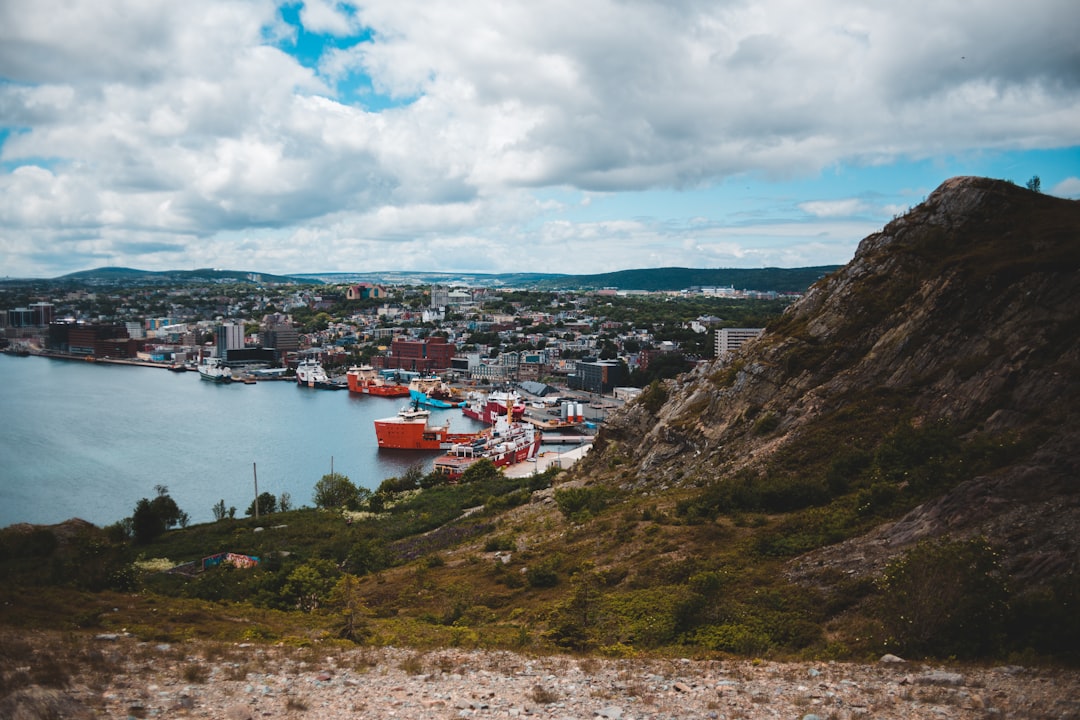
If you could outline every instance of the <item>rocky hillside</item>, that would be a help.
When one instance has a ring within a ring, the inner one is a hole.
[[[657,657],[876,660],[886,652],[904,657],[1080,664],[1080,494],[1077,490],[1080,440],[1080,203],[1043,196],[1000,181],[961,177],[945,183],[921,204],[863,241],[851,264],[824,278],[730,362],[707,364],[666,384],[655,384],[609,418],[590,453],[571,469],[508,479],[493,466],[478,464],[461,483],[386,492],[376,510],[346,524],[338,513],[304,508],[274,515],[271,529],[250,517],[172,530],[136,547],[107,531],[72,522],[56,528],[11,528],[0,540],[0,626],[87,631],[155,643],[270,641],[297,648],[335,639],[381,646],[513,649],[535,654],[566,650],[618,658]],[[194,576],[156,571],[225,550],[267,559],[256,569],[211,568]],[[0,658],[0,699],[34,679]]]
[[[923,538],[984,536],[1004,551],[1010,576],[1028,583],[1076,573],[1080,559],[1080,421],[1080,204],[1031,192],[1004,181],[959,176],[944,183],[921,204],[862,241],[852,262],[824,279],[730,363],[711,363],[667,386],[655,386],[608,425],[578,475],[653,493],[679,487],[702,490],[690,507],[707,515],[740,510],[776,513],[828,505],[849,497],[860,519],[825,528],[792,549],[791,574],[804,581],[877,572],[884,562]]]

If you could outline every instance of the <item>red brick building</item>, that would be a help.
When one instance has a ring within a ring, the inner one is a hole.
[[[413,340],[397,338],[392,341],[390,355],[382,359],[382,366],[389,369],[400,369],[419,372],[441,372],[450,368],[451,360],[456,350],[455,346],[442,337],[434,337],[421,340]]]
[[[145,341],[129,338],[126,326],[120,324],[100,325],[90,325],[54,323],[49,326],[48,348],[54,350],[79,355],[120,358],[133,358],[145,347]]]

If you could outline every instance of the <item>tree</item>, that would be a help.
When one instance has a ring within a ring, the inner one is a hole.
[[[353,509],[359,505],[360,497],[358,488],[344,475],[335,472],[324,475],[315,485],[313,499],[317,507],[328,509],[340,508],[344,507]]]
[[[263,492],[257,497],[258,505],[258,513],[260,516],[272,514],[277,510],[277,501],[274,495],[268,492]],[[245,512],[246,515],[251,516],[255,515],[256,502],[254,499]]]
[[[137,502],[131,519],[133,534],[136,544],[147,544],[165,532],[166,528],[164,521],[153,508],[149,499],[143,498]]]
[[[1038,175],[1034,175],[1027,181],[1026,185],[1027,189],[1037,193],[1041,193],[1041,180]]]
[[[179,525],[184,528],[188,524],[189,518],[188,514],[182,511],[168,493],[168,488],[163,485],[156,485],[155,489],[157,496],[150,502],[153,509],[163,521],[167,530]]]
[[[162,534],[167,530],[178,525],[185,527],[189,520],[188,514],[180,510],[174,500],[169,496],[167,487],[159,484],[155,489],[157,493],[153,500],[143,498],[138,501],[131,518],[132,533],[137,544],[147,544]]]
[[[212,508],[214,517],[216,521],[220,521],[229,516],[223,499],[220,499]]]
[[[278,499],[278,510],[281,512],[287,512],[292,509],[291,495],[287,492],[283,492]]]
[[[368,634],[366,618],[369,612],[362,600],[359,588],[359,579],[353,574],[344,574],[338,581],[330,593],[328,600],[328,604],[340,612],[340,623],[338,629],[339,637],[353,641],[358,641]]]
[[[306,612],[311,612],[317,609],[334,587],[338,571],[333,561],[322,559],[312,559],[290,572],[282,589],[282,594],[287,600],[298,608]]]

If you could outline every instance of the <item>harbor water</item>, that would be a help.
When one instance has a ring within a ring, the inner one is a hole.
[[[332,470],[373,491],[384,478],[399,475],[417,463],[427,472],[438,452],[378,450],[372,421],[395,414],[408,398],[380,398],[340,391],[301,388],[286,380],[220,385],[201,380],[196,372],[177,373],[154,367],[138,367],[0,354],[0,412],[3,416],[0,451],[0,527],[22,522],[50,524],[77,517],[101,526],[129,517],[139,498],[153,498],[156,485],[163,485],[193,523],[212,521],[214,505],[221,499],[241,517],[253,500],[256,479],[259,493],[289,494],[294,507],[312,505],[314,483]],[[454,431],[465,432],[483,428],[456,409],[432,410],[432,423],[450,421]]]

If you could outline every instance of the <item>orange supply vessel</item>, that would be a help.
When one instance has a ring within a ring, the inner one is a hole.
[[[410,394],[408,386],[400,385],[387,382],[384,378],[380,377],[375,369],[368,365],[350,367],[347,373],[348,389],[352,392],[385,397],[404,397]]]
[[[415,450],[441,450],[448,449],[458,443],[467,443],[477,437],[478,433],[456,433],[450,432],[449,422],[441,426],[432,426],[427,423],[431,412],[414,406],[403,408],[396,416],[375,420],[374,424],[379,448]]]

